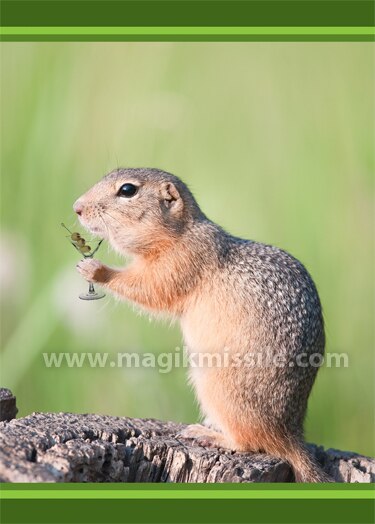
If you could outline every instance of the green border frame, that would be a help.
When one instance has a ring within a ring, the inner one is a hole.
[[[375,3],[371,0],[2,0],[0,4],[1,13],[0,42],[134,41],[223,42],[375,42]],[[235,523],[255,522],[264,523],[320,523],[361,524],[374,522],[375,486],[370,484],[130,484],[109,484],[4,484],[0,486],[1,517],[3,523],[107,523],[127,522],[171,524],[176,522]]]
[[[162,26],[158,27],[136,26],[127,27],[109,26],[105,27],[101,26],[90,27],[86,26],[76,26],[72,27],[64,26],[53,27],[43,26],[28,27],[16,26],[0,27],[0,39],[6,41],[106,41],[255,41],[375,41],[375,28],[370,26],[354,27],[350,26],[340,27],[334,26],[330,27],[268,26],[254,26],[250,27],[242,26],[202,26],[198,27],[190,26]]]
[[[374,41],[375,3],[371,0],[2,0],[0,5],[1,15],[0,40],[6,41],[258,41]]]
[[[197,522],[218,524],[256,522],[270,524],[275,522],[288,524],[307,523],[368,524],[374,521],[375,486],[370,484],[213,484],[107,484],[4,484],[0,489],[3,523],[16,523],[25,522],[39,524],[54,522],[63,523],[111,523],[126,522],[171,524]]]
[[[136,484],[111,483],[101,484],[96,483],[78,484],[69,483],[53,484],[28,484],[3,484],[0,490],[0,500],[29,499],[43,499],[50,498],[62,500],[69,499],[120,499],[124,500],[133,499],[183,499],[187,500],[196,499],[208,499],[213,500],[229,498],[238,500],[265,499],[303,499],[320,500],[329,498],[351,500],[375,500],[375,486],[371,484],[341,484],[337,483],[319,484],[294,484],[290,483],[268,484],[245,483],[241,484],[173,484],[169,483],[163,484],[150,483]]]
[[[3,25],[10,26],[125,26],[180,26],[298,26],[362,26],[373,25],[374,7],[372,0],[2,0]]]

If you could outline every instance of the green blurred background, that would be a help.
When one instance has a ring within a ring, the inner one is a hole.
[[[106,172],[118,166],[154,166],[173,172],[188,182],[207,215],[234,234],[277,245],[291,252],[307,266],[318,286],[324,308],[327,330],[327,351],[349,354],[349,368],[322,368],[311,398],[306,430],[308,440],[328,446],[374,455],[374,333],[373,329],[374,295],[373,161],[374,111],[373,43],[2,43],[1,243],[2,367],[1,383],[16,393],[21,416],[34,411],[71,411],[195,421],[199,412],[182,368],[163,375],[156,369],[45,368],[42,352],[164,352],[182,345],[179,330],[136,313],[132,308],[109,297],[95,303],[81,302],[76,295],[88,287],[75,272],[77,256],[65,237],[59,222],[75,227],[72,202]],[[99,258],[110,264],[122,263],[103,247]]]

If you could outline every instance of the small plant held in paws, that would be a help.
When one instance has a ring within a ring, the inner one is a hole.
[[[95,254],[98,250],[103,241],[103,239],[97,242],[97,244],[93,249],[87,242],[78,232],[72,232],[66,227],[64,223],[61,223],[61,226],[67,230],[69,234],[69,238],[70,242],[77,251],[83,256],[85,260],[81,262],[84,262],[87,258],[92,260]],[[102,292],[99,292],[95,290],[93,282],[91,282],[89,278],[86,279],[89,280],[89,289],[87,293],[83,293],[79,295],[79,298],[83,300],[96,300],[104,297],[106,295]]]

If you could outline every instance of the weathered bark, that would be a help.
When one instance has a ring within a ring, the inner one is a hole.
[[[186,425],[149,419],[145,420],[96,415],[79,415],[67,413],[36,413],[24,418],[0,423],[0,480],[7,482],[293,482],[293,475],[289,465],[278,459],[262,454],[239,453],[201,447],[178,437],[178,433]],[[375,460],[353,453],[329,450],[311,444],[311,449],[324,470],[340,482],[375,482]]]
[[[16,398],[9,389],[5,388],[0,388],[0,421],[9,421],[16,417],[18,410],[16,406]]]

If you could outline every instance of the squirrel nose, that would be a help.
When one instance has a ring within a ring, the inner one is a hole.
[[[83,210],[83,206],[81,202],[78,200],[74,203],[73,208],[77,215],[81,215]]]

